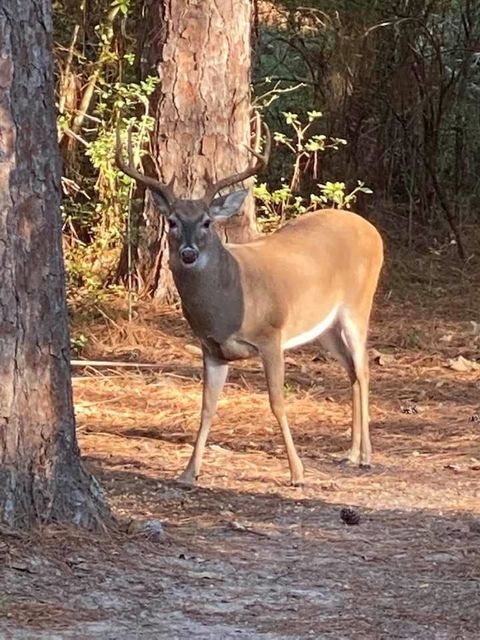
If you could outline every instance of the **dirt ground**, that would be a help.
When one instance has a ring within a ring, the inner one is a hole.
[[[117,515],[130,524],[129,533],[101,537],[71,530],[48,528],[39,536],[0,535],[2,566],[0,605],[0,638],[7,640],[280,639],[463,640],[480,638],[480,372],[474,365],[480,358],[480,304],[477,286],[454,275],[448,289],[433,273],[421,271],[411,281],[407,297],[385,286],[377,299],[371,334],[371,415],[375,467],[368,471],[337,466],[330,455],[347,446],[351,399],[346,376],[337,364],[313,345],[288,353],[286,393],[295,440],[307,470],[304,489],[288,487],[288,468],[280,434],[268,409],[263,376],[255,360],[233,368],[211,435],[199,487],[186,489],[174,481],[189,457],[198,419],[201,362],[179,312],[142,305],[130,324],[123,309],[101,304],[99,313],[75,320],[74,332],[81,330],[89,342],[81,357],[158,364],[158,368],[75,367],[74,386],[79,438],[86,463],[103,486]],[[339,514],[348,505],[361,515],[359,525],[346,526]],[[139,523],[152,520],[150,539],[138,531]],[[152,530],[157,520],[163,525],[160,533]]]

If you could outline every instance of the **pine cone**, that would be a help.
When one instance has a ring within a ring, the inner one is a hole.
[[[358,525],[360,522],[360,516],[359,512],[354,510],[355,509],[345,507],[341,509],[340,515],[341,519],[345,524],[350,525]]]

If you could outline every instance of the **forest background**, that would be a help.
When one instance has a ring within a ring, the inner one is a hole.
[[[269,2],[257,0],[252,8],[252,102],[274,133],[275,144],[268,170],[258,181],[255,189],[258,227],[270,229],[313,206],[350,206],[379,225],[388,246],[387,276],[391,287],[417,283],[443,296],[442,286],[434,282],[438,264],[448,265],[448,271],[470,277],[478,236],[480,122],[478,108],[480,89],[480,5],[469,1],[371,1],[347,0],[341,3],[325,0]],[[63,214],[70,303],[86,310],[108,294],[123,295],[128,288],[130,300],[146,295],[169,298],[164,289],[149,288],[141,254],[143,197],[115,167],[113,158],[114,130],[122,112],[124,123],[135,122],[137,152],[144,148],[148,131],[154,129],[155,119],[150,103],[160,79],[144,70],[141,63],[146,35],[145,16],[147,2],[130,0],[72,2],[64,0],[54,2],[56,82],[59,136],[63,160]],[[83,337],[74,335],[74,347],[80,352]],[[411,259],[412,253],[429,261],[420,265]]]

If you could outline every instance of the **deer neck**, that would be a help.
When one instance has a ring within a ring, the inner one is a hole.
[[[205,261],[201,268],[188,269],[181,265],[172,265],[172,271],[175,283],[181,299],[183,312],[193,332],[205,344],[212,343],[220,345],[237,333],[242,324],[244,313],[244,304],[239,265],[233,256],[223,244],[217,236],[205,257]]]

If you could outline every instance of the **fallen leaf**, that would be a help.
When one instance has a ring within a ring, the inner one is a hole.
[[[409,404],[407,405],[401,405],[400,409],[403,414],[415,414],[419,413],[417,407],[413,404]]]
[[[19,571],[29,573],[33,573],[33,572],[30,566],[26,563],[20,560],[12,560],[9,565],[10,568]]]
[[[480,370],[480,363],[467,359],[462,356],[458,356],[457,358],[449,359],[447,361],[447,367],[455,371],[460,372],[468,372],[473,371]]]
[[[476,458],[472,457],[470,460],[469,468],[470,470],[479,471],[480,469],[480,460],[479,460]]]
[[[237,521],[234,520],[229,522],[227,526],[231,529],[235,531],[243,532],[252,534],[257,536],[264,537],[271,537],[273,534],[273,532],[262,531],[256,527],[250,526],[245,525]]]
[[[443,468],[448,469],[454,471],[455,473],[459,473],[461,470],[460,466],[458,465],[452,464],[448,464],[443,466],[445,467]]]
[[[202,356],[202,350],[198,346],[190,344],[185,344],[184,347],[185,351],[193,355],[200,356]]]
[[[340,487],[336,484],[333,482],[328,483],[330,484],[326,484],[320,485],[320,489],[323,491],[338,491]]]
[[[477,336],[480,335],[480,323],[471,320],[470,323],[472,327],[472,333]]]
[[[164,541],[166,537],[165,531],[161,522],[157,519],[150,519],[146,520],[142,520],[138,521],[132,520],[129,527],[129,533],[146,537],[149,541],[159,542]]]
[[[216,451],[223,453],[229,454],[233,453],[229,450],[219,445],[215,444],[210,444],[212,445],[208,445],[209,449],[215,451]]]
[[[386,354],[382,353],[375,349],[370,349],[370,357],[372,361],[380,366],[384,366],[393,363],[395,360],[394,356],[390,354]]]
[[[211,572],[204,572],[200,574],[199,573],[198,578],[205,580],[210,580],[223,581],[224,579],[221,575]]]

